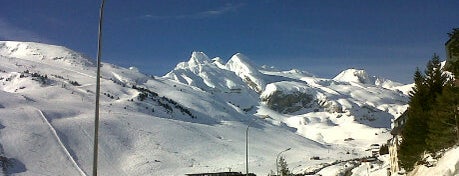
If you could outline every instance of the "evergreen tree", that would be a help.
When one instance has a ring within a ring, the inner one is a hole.
[[[417,69],[414,75],[415,86],[410,93],[410,98],[409,107],[407,111],[408,118],[402,133],[402,141],[399,152],[399,158],[401,166],[407,170],[412,170],[415,164],[422,159],[424,153],[428,147],[426,142],[429,132],[428,123],[430,119],[431,111],[434,107],[436,102],[436,97],[442,93],[443,87],[448,81],[448,77],[441,71],[441,64],[438,55],[434,54],[431,60],[426,64],[425,76]]]
[[[421,159],[425,151],[436,152],[454,145],[455,142],[459,142],[459,121],[456,117],[457,111],[457,107],[459,103],[459,88],[455,87],[451,78],[447,75],[443,73],[438,55],[434,54],[432,58],[427,64],[424,75],[417,69],[414,75],[415,86],[410,93],[410,100],[407,112],[408,117],[402,132],[402,141],[398,154],[401,166],[409,171],[413,169],[414,165]],[[455,56],[459,56],[459,29],[455,28],[452,33],[448,33],[452,42],[449,46],[449,51]],[[449,67],[447,69],[455,75],[455,79],[459,80],[459,60],[448,63]]]
[[[289,176],[290,174],[290,172],[288,168],[287,162],[286,162],[284,157],[281,156],[279,159],[278,164],[279,171],[281,176]]]
[[[459,56],[459,28],[454,28],[452,32],[448,33],[448,35],[450,38],[450,40],[455,40],[455,42],[453,42],[451,47],[450,50],[452,54],[457,56],[458,54]]]
[[[452,38],[459,39],[459,28],[453,28],[453,31],[449,33],[448,34],[449,37]]]
[[[424,140],[427,135],[427,126],[425,118],[423,108],[424,110],[423,103],[427,101],[427,94],[428,90],[425,81],[425,77],[420,71],[418,67],[414,75],[414,76],[415,85],[413,89],[410,93],[410,98],[409,107],[407,111],[408,118],[402,132],[402,136],[403,140],[400,146],[399,153],[399,158],[401,166],[407,170],[412,170],[415,163],[421,159],[421,155],[424,150],[425,146]]]
[[[441,67],[441,64],[440,59],[438,55],[434,54],[432,59],[428,62],[426,71],[425,72],[426,77],[425,81],[429,89],[429,96],[431,100],[435,100],[437,94],[441,94],[443,87],[449,80],[447,75],[443,73],[443,71]],[[430,102],[428,103],[432,103],[434,102]],[[429,110],[430,108],[426,109]]]
[[[437,97],[436,101],[436,105],[432,111],[430,112],[430,116],[428,125],[429,133],[427,138],[426,143],[430,152],[437,152],[443,149],[448,148],[454,145],[456,141],[456,131],[455,114],[457,114],[458,96],[458,90],[453,85],[451,81],[444,88],[442,94]]]
[[[448,33],[448,35],[450,38],[451,43],[448,49],[449,50],[451,55],[455,56],[459,56],[459,28],[454,28],[452,32]],[[448,63],[449,68],[448,66],[447,70],[451,72],[455,75],[456,81],[458,78],[459,74],[459,60],[450,60]]]
[[[453,56],[459,56],[459,28],[454,28],[452,32],[448,34],[452,42],[450,48],[448,48]],[[455,80],[455,86],[458,87],[459,87],[459,60],[453,61],[455,62],[450,63],[450,68],[448,71],[452,72],[454,76]],[[456,143],[458,143],[459,145],[459,118],[456,112],[456,120],[455,118],[456,124],[456,129],[455,127],[456,133]],[[459,91],[456,92],[459,94]],[[456,111],[457,113],[457,109],[455,109]],[[457,108],[457,103],[456,106]]]

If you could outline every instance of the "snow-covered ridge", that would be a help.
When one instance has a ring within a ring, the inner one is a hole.
[[[284,155],[293,168],[293,173],[300,173],[318,165],[344,159],[358,158],[367,155],[366,149],[370,144],[386,142],[391,119],[397,116],[406,109],[407,96],[398,91],[381,87],[389,80],[374,80],[373,84],[354,83],[317,77],[305,71],[295,70],[283,71],[256,66],[248,57],[237,53],[226,62],[219,57],[211,58],[202,52],[193,52],[189,60],[177,64],[176,68],[163,77],[153,77],[142,74],[137,68],[125,68],[104,62],[102,68],[101,92],[100,173],[108,175],[181,175],[188,173],[206,172],[241,171],[245,169],[245,133],[250,123],[250,147],[249,160],[250,172],[265,176],[273,167],[276,153],[291,147]],[[23,168],[14,168],[23,175],[58,175],[62,173],[72,175],[91,172],[92,125],[94,112],[95,68],[92,62],[86,63],[83,56],[72,56],[73,51],[59,46],[22,42],[1,42],[0,59],[0,133],[0,155],[23,164]],[[309,160],[314,156],[320,156],[321,160]],[[51,167],[57,163],[67,167]],[[51,164],[35,165],[42,162]]]
[[[241,87],[236,85],[241,83],[241,81],[248,83],[249,87],[260,93],[266,84],[263,80],[259,78],[261,74],[257,65],[251,63],[247,57],[240,53],[234,54],[226,64],[222,59],[218,57],[211,59],[203,52],[193,52],[189,60],[189,61],[180,63],[170,72],[164,76],[189,85],[196,86],[202,89],[215,88],[220,90],[223,89],[233,89]],[[223,79],[217,77],[224,77],[224,81]]]
[[[284,71],[272,69],[255,65],[245,56],[239,53],[233,56],[224,66],[221,58],[214,58],[211,63],[207,58],[197,66],[189,67],[178,67],[170,72],[166,77],[188,85],[195,86],[204,90],[223,92],[235,91],[243,94],[234,94],[230,97],[246,97],[246,93],[254,97],[259,96],[261,105],[281,113],[292,114],[311,114],[315,112],[323,112],[321,116],[347,117],[345,119],[352,119],[367,126],[390,129],[390,121],[404,112],[407,107],[406,102],[408,101],[407,92],[411,87],[386,79],[368,75],[366,71],[353,69],[345,70],[333,79],[318,78],[308,72],[296,70]],[[338,142],[331,138],[318,138],[310,136],[324,136],[324,132],[309,132],[301,134],[323,142]],[[292,127],[299,129],[310,127],[307,125],[298,125],[295,121],[304,122],[303,118],[293,117],[289,121]],[[256,106],[256,100],[243,105],[231,98],[233,105],[247,107]],[[271,116],[272,112],[265,112],[262,107],[257,113],[261,116]],[[237,88],[222,84],[229,82],[242,86]],[[194,62],[194,53],[188,62]],[[343,123],[340,119],[335,125]],[[337,113],[341,115],[333,115]]]
[[[60,46],[31,42],[2,41],[0,41],[0,56],[19,58],[33,60],[33,61],[49,63],[61,63],[67,65],[92,66],[96,66],[95,65],[94,61],[86,57],[81,54],[64,47]]]
[[[352,69],[348,69],[343,71],[334,78],[332,79],[336,81],[347,82],[352,82],[364,84],[375,84],[375,82],[377,78],[373,76],[369,76],[365,70]]]
[[[254,90],[259,93],[263,90],[266,85],[266,83],[264,79],[263,79],[258,67],[254,64],[251,63],[246,56],[240,53],[238,53],[231,57],[231,58],[226,65],[227,69],[233,72],[241,78]]]
[[[334,81],[349,83],[355,83],[362,84],[373,85],[393,90],[398,90],[402,92],[407,95],[411,88],[410,86],[407,86],[397,82],[383,78],[369,75],[365,70],[353,69],[348,69],[343,71],[333,78]]]
[[[189,61],[187,62],[183,62],[179,63],[176,67],[176,69],[181,69],[188,68],[199,67],[204,64],[209,64],[211,61],[207,55],[205,53],[201,52],[193,52]],[[197,72],[199,70],[198,68]]]

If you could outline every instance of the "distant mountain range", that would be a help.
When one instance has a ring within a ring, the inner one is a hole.
[[[245,172],[245,132],[249,128],[249,171],[263,176],[275,169],[276,154],[288,148],[293,148],[283,154],[294,173],[306,172],[335,161],[362,157],[370,155],[368,150],[371,144],[383,144],[390,136],[391,121],[407,109],[408,94],[412,86],[369,75],[364,70],[352,69],[345,70],[332,79],[320,78],[306,71],[294,70],[283,71],[258,66],[243,54],[237,53],[226,62],[220,58],[209,58],[204,52],[193,52],[189,61],[179,63],[173,70],[161,77],[146,75],[134,67],[126,68],[103,62],[101,86],[100,164],[99,173],[103,175],[182,175],[189,173],[235,171]],[[2,41],[0,45],[0,154],[12,164],[4,170],[9,174],[28,175],[89,175],[92,171],[92,152],[96,65],[94,60],[64,47],[30,42]],[[323,172],[343,173],[352,167],[331,167]],[[309,160],[318,155],[322,160]]]

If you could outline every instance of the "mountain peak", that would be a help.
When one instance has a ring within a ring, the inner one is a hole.
[[[266,85],[266,84],[265,80],[261,77],[263,77],[259,67],[251,62],[246,56],[240,53],[236,53],[238,54],[233,55],[226,65],[225,65],[227,69],[233,72],[248,84],[251,89],[252,89],[259,93],[263,90]]]
[[[194,53],[193,51],[189,62],[193,61],[194,62],[200,63],[207,62],[210,60],[208,56],[203,52],[194,51]]]
[[[372,76],[369,76],[365,70],[359,69],[355,69],[351,68],[353,69],[348,69],[343,71],[334,78],[332,79],[336,81],[347,82],[353,82],[365,84],[374,84],[376,80],[376,77]]]
[[[232,71],[239,75],[243,73],[250,74],[255,74],[259,73],[259,71],[258,66],[257,66],[250,61],[246,56],[241,53],[235,53],[237,54],[233,55],[226,65],[227,69]]]
[[[207,55],[203,52],[193,51],[195,52],[192,52],[191,56],[188,62],[181,62],[178,64],[177,65],[175,69],[184,69],[192,67],[200,67],[200,65],[207,64],[212,62]]]

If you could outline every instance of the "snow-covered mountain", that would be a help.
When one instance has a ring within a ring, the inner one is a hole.
[[[101,110],[99,175],[183,175],[187,173],[235,171],[245,172],[245,132],[249,128],[249,171],[263,176],[275,169],[276,155],[287,148],[293,148],[283,154],[294,173],[311,171],[334,161],[368,156],[370,144],[384,144],[389,137],[390,121],[405,111],[408,98],[404,85],[388,80],[367,75],[366,71],[353,69],[345,70],[333,79],[319,78],[307,72],[298,70],[280,71],[256,65],[248,57],[238,52],[226,62],[220,58],[209,58],[204,52],[193,52],[190,59],[179,64],[165,76],[154,77],[143,74],[136,68],[125,68],[103,62],[101,86]],[[92,171],[92,149],[96,67],[92,59],[64,47],[36,43],[6,41],[0,43],[0,155],[12,163],[5,172],[16,175],[89,175]],[[345,172],[347,167],[336,168],[336,173]],[[309,160],[318,155],[322,160]]]

